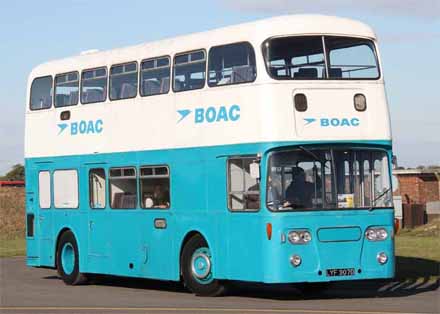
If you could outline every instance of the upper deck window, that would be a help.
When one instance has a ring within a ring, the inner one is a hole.
[[[237,43],[214,47],[209,50],[209,74],[208,85],[211,87],[217,86],[250,82],[254,81],[256,77],[256,69],[255,54],[252,45],[244,41],[244,43]]]
[[[56,75],[55,80],[55,107],[63,107],[68,106],[77,105],[78,101],[79,85],[78,72],[69,72],[71,73],[60,74]]]
[[[379,73],[377,63],[374,44],[369,40],[356,38],[334,37],[325,37],[325,43],[329,58],[329,77],[332,79],[374,79],[379,77]]]
[[[140,79],[141,83],[141,91],[140,89],[141,96],[149,96],[168,93],[170,84],[170,57],[160,57],[162,58],[157,58],[145,60],[141,63],[141,75]]]
[[[52,76],[44,76],[46,77],[41,77],[34,79],[31,86],[30,105],[30,109],[32,110],[49,109],[52,105],[52,87],[53,81]]]
[[[113,100],[132,98],[136,97],[137,93],[138,83],[138,75],[137,64],[138,63],[134,62],[124,64],[112,66],[110,70],[110,99]]]
[[[321,36],[310,36],[308,37],[290,37],[278,38],[267,41],[264,45],[266,46],[266,52],[265,56],[268,69],[271,76],[276,79],[322,79],[325,75],[325,61],[323,49],[323,45]]]
[[[81,85],[81,103],[84,104],[102,102],[106,100],[107,88],[107,70],[104,66],[96,69],[86,70],[82,72]]]
[[[305,80],[328,79],[375,79],[379,78],[379,72],[375,50],[373,42],[369,40],[356,38],[331,36],[303,36],[301,37],[286,37],[269,39],[263,43],[263,52],[265,59],[268,72],[271,77],[278,80]]]
[[[205,84],[206,60],[205,51],[201,50],[197,51],[176,55],[174,61],[174,75],[173,90],[176,92],[190,90],[199,89],[203,88]]]

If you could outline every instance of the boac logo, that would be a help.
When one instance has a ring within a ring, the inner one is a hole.
[[[59,130],[58,135],[62,134],[65,130],[68,130],[69,134],[73,136],[78,135],[98,134],[102,132],[103,130],[103,121],[100,119],[96,120],[83,120],[75,122],[65,123],[60,123],[58,124]]]
[[[177,110],[179,117],[177,123],[179,123],[187,117],[193,113],[194,119],[194,123],[198,124],[203,123],[226,122],[234,122],[240,120],[240,107],[237,105],[233,105],[229,106],[221,106],[216,108],[212,106],[205,108],[197,108],[193,111],[188,109],[183,109]]]
[[[353,118],[322,118],[318,119],[314,118],[304,118],[305,124],[305,126],[309,125],[313,123],[318,122],[320,127],[358,127],[360,124],[360,119],[355,117],[351,117]]]

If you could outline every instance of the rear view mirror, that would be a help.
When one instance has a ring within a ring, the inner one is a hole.
[[[398,156],[394,155],[392,157],[392,164],[394,169],[396,169],[398,166],[397,157]]]
[[[260,167],[259,163],[254,161],[250,165],[250,176],[254,179],[259,179],[260,177]]]

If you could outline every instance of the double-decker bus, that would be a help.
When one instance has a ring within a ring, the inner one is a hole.
[[[349,19],[311,15],[278,17],[130,47],[100,52],[94,51],[37,66],[30,74],[27,95],[25,146],[27,229],[27,266],[56,268],[64,283],[73,285],[83,283],[91,273],[175,281],[182,280],[189,290],[199,295],[220,295],[228,280],[270,283],[327,283],[331,281],[388,278],[394,276],[393,211],[390,176],[392,149],[389,115],[375,34],[369,26]]]

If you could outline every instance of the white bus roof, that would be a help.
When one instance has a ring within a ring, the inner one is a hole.
[[[31,78],[45,75],[89,68],[138,60],[140,55],[146,58],[164,55],[172,55],[176,53],[230,43],[242,41],[249,41],[257,47],[266,39],[275,36],[324,34],[363,37],[375,39],[376,37],[372,29],[367,25],[361,22],[345,18],[320,15],[286,15],[225,27],[203,32],[156,41],[128,47],[89,53],[44,63],[34,68],[30,75]]]

